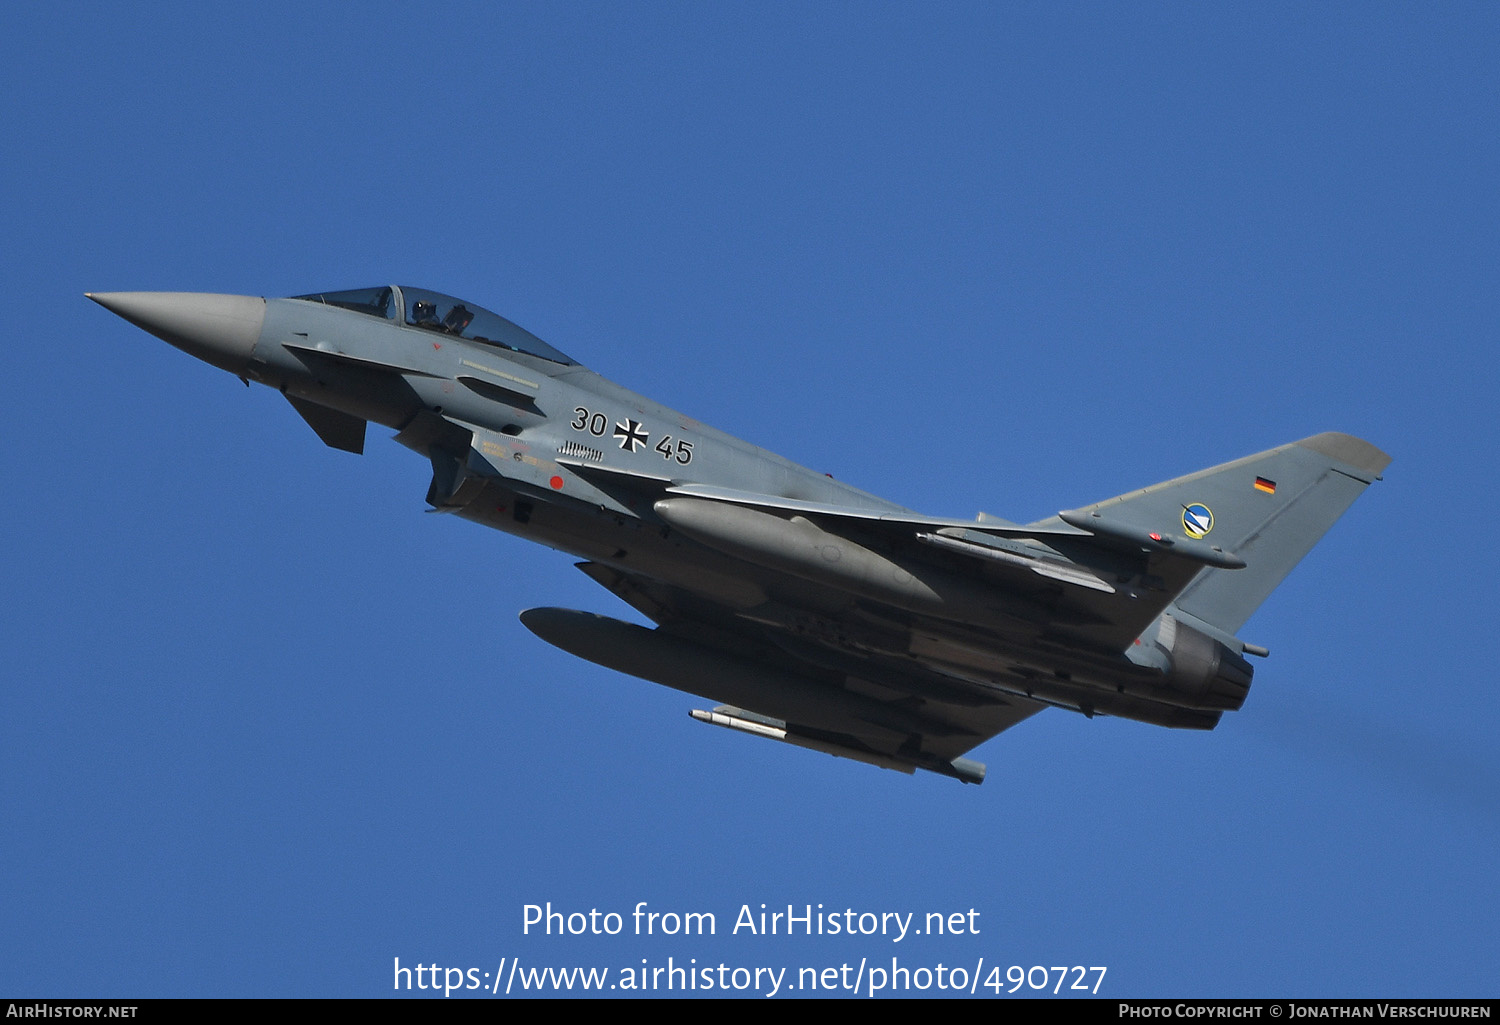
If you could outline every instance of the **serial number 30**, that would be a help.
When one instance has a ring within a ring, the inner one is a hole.
[[[604,435],[608,426],[608,419],[603,412],[591,412],[583,407],[576,407],[574,411],[577,415],[570,425],[574,430],[582,431],[586,430],[595,437],[600,437]]]

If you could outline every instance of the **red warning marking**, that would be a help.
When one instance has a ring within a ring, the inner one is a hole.
[[[561,490],[564,484],[563,479],[559,476],[552,476],[549,482],[551,487],[556,490]]]

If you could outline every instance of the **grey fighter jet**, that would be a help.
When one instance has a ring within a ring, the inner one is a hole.
[[[1355,437],[1329,432],[1025,525],[981,514],[973,520],[923,516],[759,449],[605,380],[512,322],[471,303],[424,289],[391,286],[281,298],[189,293],[93,293],[89,298],[139,327],[232,374],[276,388],[328,446],[360,454],[368,421],[393,429],[397,441],[430,460],[430,506],[582,557],[579,568],[657,625],[653,630],[590,612],[545,607],[524,611],[521,621],[540,638],[588,661],[722,703],[690,714],[701,721],[908,773],[920,768],[978,784],[986,770],[966,752],[1049,706],[1179,728],[1210,729],[1245,700],[1254,670],[1245,657],[1268,653],[1236,635],[1251,614],[1390,461],[1386,453]]]

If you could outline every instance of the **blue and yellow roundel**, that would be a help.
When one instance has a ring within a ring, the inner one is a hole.
[[[1207,506],[1200,503],[1195,503],[1184,507],[1182,522],[1188,536],[1196,539],[1204,537],[1213,529],[1214,519],[1213,513]]]

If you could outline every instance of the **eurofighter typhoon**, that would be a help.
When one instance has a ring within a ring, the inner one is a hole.
[[[382,425],[432,466],[426,501],[434,508],[577,555],[581,570],[657,625],[652,629],[586,611],[536,607],[520,617],[539,638],[590,662],[705,698],[716,706],[690,712],[696,720],[904,772],[922,769],[979,784],[986,767],[964,755],[982,742],[1049,707],[1187,729],[1210,729],[1245,701],[1261,648],[1236,636],[1253,612],[1390,461],[1385,453],[1355,436],[1328,432],[1025,525],[981,514],[973,521],[920,515],[729,436],[606,380],[515,324],[472,303],[424,289],[390,286],[283,298],[191,293],[94,292],[89,299],[216,368],[277,389],[328,446],[360,454],[369,421]]]

